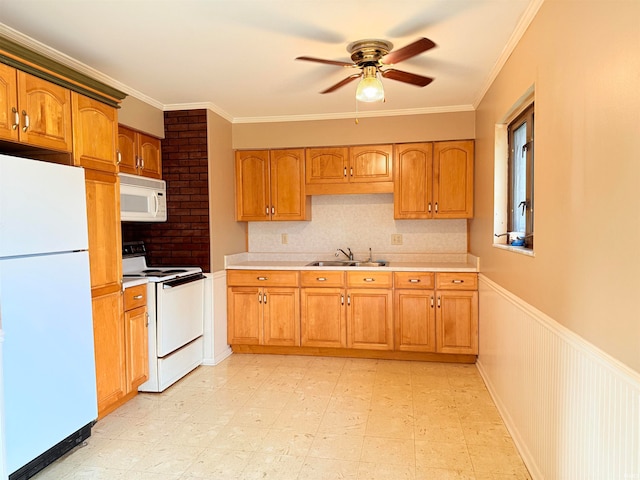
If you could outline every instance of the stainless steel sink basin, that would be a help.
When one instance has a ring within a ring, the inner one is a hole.
[[[383,261],[373,261],[371,262],[355,262],[357,267],[382,267],[387,266],[387,262]]]
[[[387,262],[381,261],[377,262],[355,261],[315,261],[308,264],[306,266],[327,267],[382,267],[387,266]]]

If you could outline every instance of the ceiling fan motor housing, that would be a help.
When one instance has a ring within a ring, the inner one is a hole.
[[[388,54],[393,48],[393,43],[383,40],[359,40],[349,44],[347,47],[347,51],[351,54],[351,58],[354,63],[360,67],[368,65],[378,65],[382,57]]]

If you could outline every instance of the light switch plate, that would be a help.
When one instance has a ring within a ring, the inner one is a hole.
[[[281,236],[281,243],[284,244],[288,244],[288,234],[286,233],[282,233]]]

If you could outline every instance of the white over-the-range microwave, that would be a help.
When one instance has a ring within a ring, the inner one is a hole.
[[[120,191],[121,221],[138,222],[163,222],[167,220],[166,194],[166,185],[165,181],[138,176],[120,173]]]

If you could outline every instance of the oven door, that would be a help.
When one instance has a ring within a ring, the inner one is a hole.
[[[156,322],[157,357],[163,357],[185,345],[203,334],[204,314],[204,274],[196,274],[156,284],[157,317]]]

